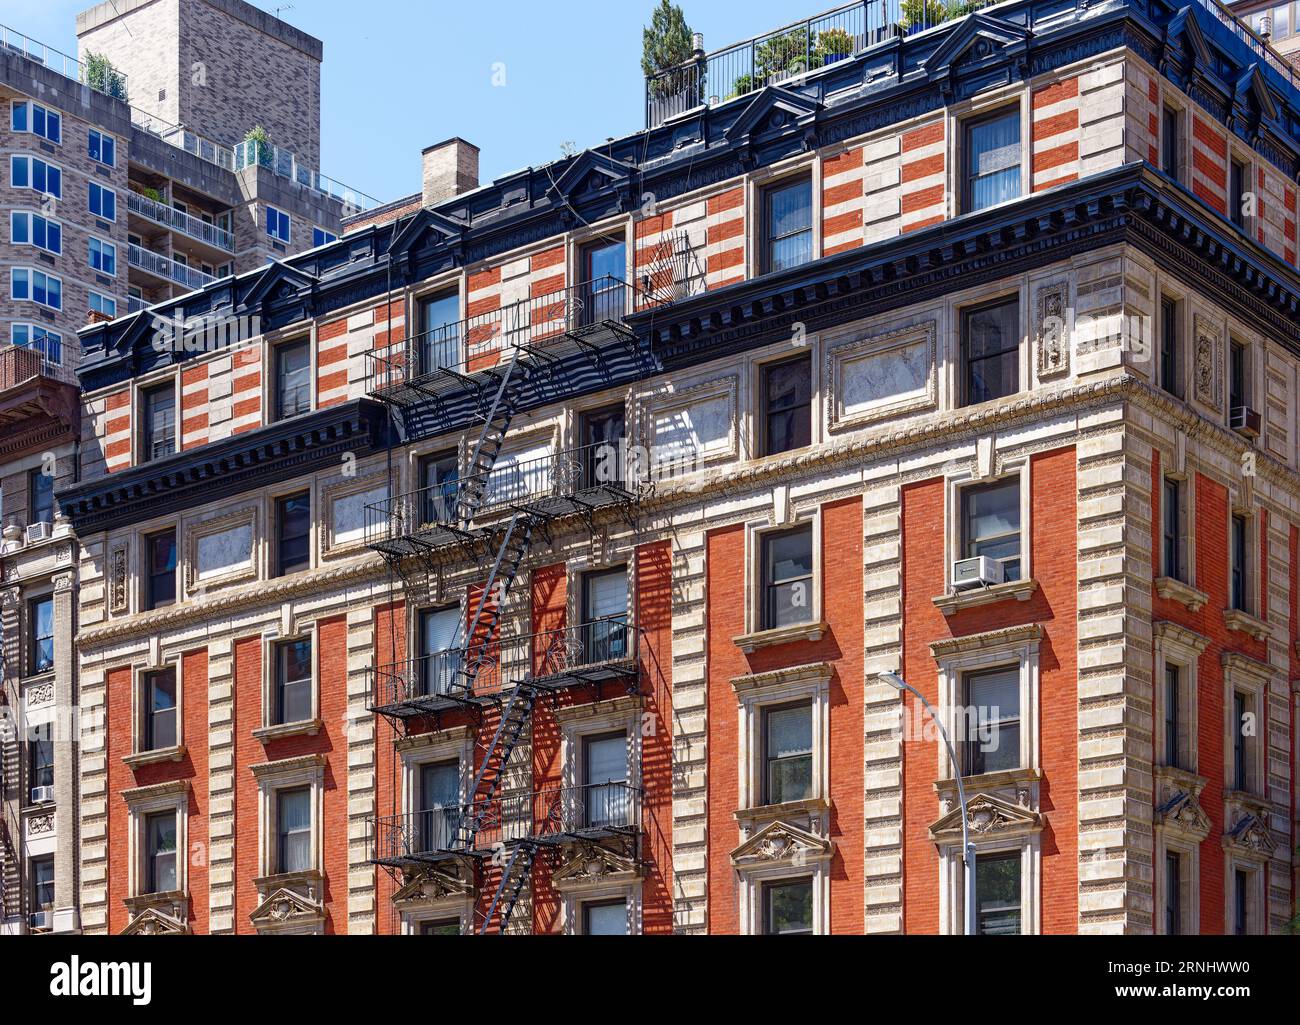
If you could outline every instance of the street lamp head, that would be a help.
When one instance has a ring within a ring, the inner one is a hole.
[[[906,683],[897,673],[889,672],[878,673],[881,680],[901,692],[909,689]]]

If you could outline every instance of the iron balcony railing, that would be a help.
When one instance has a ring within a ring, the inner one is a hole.
[[[381,346],[367,354],[368,393],[380,397],[445,372],[464,377],[495,366],[503,351],[514,345],[543,350],[567,338],[587,336],[612,325],[620,325],[633,311],[633,288],[620,279],[609,276],[523,300]]]
[[[199,289],[217,279],[213,276],[179,263],[161,254],[155,253],[133,243],[128,245],[128,263],[132,266],[157,276],[177,283],[191,289]]]
[[[552,786],[529,793],[511,793],[459,806],[441,806],[402,815],[371,818],[372,862],[397,867],[423,861],[435,861],[455,854],[487,856],[503,848],[521,843],[558,845],[568,841],[635,835],[641,831],[642,789],[624,781],[611,781],[571,786]],[[466,838],[461,824],[481,819],[481,825],[471,838]]]
[[[215,224],[209,223],[165,204],[133,191],[127,191],[127,206],[130,211],[155,223],[175,230],[189,237],[230,253],[234,253],[234,240],[231,232]]]
[[[629,625],[626,614],[529,635],[494,639],[368,669],[368,709],[399,718],[411,718],[463,704],[495,700],[505,691],[526,682],[543,690],[560,690],[576,685],[632,678],[637,674],[638,632]],[[466,686],[469,671],[473,672],[473,691]]]
[[[365,539],[368,546],[381,548],[392,543],[451,530],[453,534],[468,529],[472,523],[507,511],[524,510],[545,519],[634,501],[641,490],[643,465],[630,457],[625,441],[619,440],[522,459],[503,453],[490,471],[465,475],[365,506]]]
[[[0,24],[0,49],[19,55],[51,69],[61,75],[113,98],[125,101],[128,97],[127,76],[106,64],[97,63],[87,64],[12,29]]]

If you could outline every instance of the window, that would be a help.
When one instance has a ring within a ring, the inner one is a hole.
[[[142,463],[170,457],[176,452],[175,407],[174,387],[171,382],[143,390],[140,395],[142,420],[141,457]]]
[[[15,101],[12,106],[11,127],[13,132],[33,134],[55,144],[61,143],[61,116],[58,112],[31,101]]]
[[[1172,936],[1182,935],[1182,856],[1173,852],[1165,852],[1165,877],[1164,881],[1165,893],[1165,934]]]
[[[449,761],[420,765],[420,800],[418,829],[421,852],[428,853],[451,850],[458,835],[460,823],[460,791],[459,762]]]
[[[622,936],[628,934],[627,916],[627,903],[624,899],[609,901],[590,901],[582,903],[582,934],[593,936]]]
[[[763,231],[762,273],[778,272],[810,262],[813,258],[813,200],[811,179],[805,178],[770,186],[762,191]]]
[[[806,447],[811,444],[812,416],[812,359],[808,354],[789,360],[764,366],[762,370],[762,454],[771,455]]]
[[[1242,163],[1235,159],[1230,161],[1229,191],[1228,200],[1228,214],[1231,221],[1240,228],[1244,228],[1246,223],[1247,199],[1249,176],[1249,169]]]
[[[54,667],[54,601],[52,595],[31,600],[29,607],[29,675],[38,675],[53,671]]]
[[[145,828],[147,859],[145,877],[145,892],[150,894],[167,893],[177,890],[177,831],[176,812],[169,811],[150,814],[145,818]]]
[[[585,574],[582,579],[581,641],[583,661],[588,665],[625,659],[629,655],[627,634],[628,614],[628,587],[626,566],[610,570]]]
[[[177,547],[175,530],[170,530],[145,537],[146,563],[145,612],[173,604],[176,598]]]
[[[961,489],[961,551],[963,560],[981,557],[992,559],[1001,566],[1003,581],[1010,582],[1021,580],[1021,481],[1017,476],[987,484],[967,486]]]
[[[308,638],[287,641],[275,646],[275,722],[278,726],[310,721],[312,717],[312,641]]]
[[[11,159],[11,186],[16,189],[30,189],[42,195],[51,195],[58,199],[62,199],[62,170],[58,166],[50,164],[37,157],[22,155],[13,155]]]
[[[435,372],[440,368],[455,367],[462,363],[460,340],[460,297],[458,291],[452,290],[420,300],[420,316],[421,342],[418,352],[419,365],[418,372],[423,375]]]
[[[28,476],[29,523],[52,523],[54,519],[54,487],[55,479],[52,474],[47,474],[40,469],[30,470]]]
[[[92,313],[99,314],[114,320],[117,315],[117,300],[92,291],[89,294],[89,308]]]
[[[48,911],[53,909],[55,897],[54,856],[39,858],[33,858],[30,863],[31,873],[31,888],[32,910],[37,911]]]
[[[39,788],[54,787],[54,748],[52,736],[52,724],[47,723],[33,728],[33,734],[29,745],[30,755],[30,776],[29,785],[32,792]]]
[[[313,869],[311,823],[311,787],[301,787],[279,791],[276,795],[277,851],[276,871],[281,874],[304,872]]]
[[[972,405],[1016,394],[1020,389],[1020,333],[1018,296],[966,310],[962,312],[962,359],[964,371],[963,405]]]
[[[811,622],[813,613],[813,532],[811,524],[789,530],[765,535],[762,539],[762,608],[761,629],[768,630]]]
[[[144,708],[143,751],[159,751],[176,747],[178,743],[177,716],[177,690],[175,669],[167,669],[146,674],[144,678]]]
[[[61,364],[61,334],[38,325],[14,322],[11,326],[11,341],[14,346],[33,349],[40,352],[45,362],[56,366]]]
[[[811,701],[763,709],[764,805],[775,805],[806,800],[814,794],[812,707]]]
[[[460,606],[451,606],[443,608],[422,610],[419,614],[420,661],[422,668],[418,678],[419,690],[417,696],[447,695],[458,679],[463,662],[461,639],[464,627]]]
[[[286,244],[290,243],[291,235],[290,218],[288,214],[267,205],[266,212],[266,233],[273,239]]]
[[[91,128],[88,135],[88,154],[91,159],[110,167],[115,166],[115,138]]]
[[[36,269],[16,267],[11,269],[11,298],[16,301],[30,301],[56,311],[62,310],[62,279]]]
[[[626,244],[622,238],[611,239],[606,238],[583,247],[580,252],[583,293],[580,298],[582,304],[580,321],[585,326],[621,319],[624,313],[626,265]]]
[[[1251,789],[1250,756],[1247,733],[1247,717],[1251,712],[1251,700],[1249,695],[1239,691],[1234,691],[1232,697],[1232,708],[1233,720],[1231,724],[1232,744],[1232,789],[1241,792],[1247,792]]]
[[[1175,580],[1184,581],[1183,548],[1182,540],[1183,534],[1182,485],[1176,478],[1166,478],[1163,485],[1162,503],[1164,575]]]
[[[583,473],[582,488],[588,489],[603,485],[621,486],[624,480],[624,443],[626,432],[625,406],[619,405],[583,413],[580,419],[580,435],[583,452]]]
[[[1250,934],[1250,901],[1251,875],[1247,870],[1238,869],[1234,871],[1233,888],[1233,906],[1234,910],[1233,921],[1234,934],[1238,936],[1245,936]]]
[[[458,919],[450,919],[444,920],[440,919],[419,922],[418,934],[422,936],[457,936],[461,934],[461,926]]]
[[[1021,855],[1017,852],[997,855],[977,855],[976,887],[977,927],[979,935],[1019,935],[1021,931]]]
[[[1161,170],[1171,178],[1178,180],[1180,167],[1181,138],[1180,113],[1167,105],[1162,111]]]
[[[309,412],[311,408],[311,365],[309,344],[307,339],[278,346],[274,351],[276,391],[275,396],[275,407],[276,419],[281,420]]]
[[[420,476],[422,491],[423,520],[425,524],[438,524],[455,523],[458,519],[457,510],[459,469],[457,452],[452,451],[422,458],[420,462]]]
[[[329,232],[317,227],[313,227],[313,236],[312,247],[314,248],[331,243],[337,240],[339,236],[333,233]]]
[[[1012,109],[969,120],[964,123],[964,182],[963,211],[970,213],[1019,197],[1021,193],[1021,120],[1019,108]]]
[[[1247,370],[1248,362],[1247,346],[1234,340],[1230,345],[1229,378],[1229,395],[1230,415],[1250,406],[1248,385],[1249,381]]]
[[[963,760],[966,776],[977,776],[1016,769],[1021,766],[1020,671],[1017,666],[969,673],[965,675],[965,734],[961,739],[965,756]]]
[[[1235,514],[1231,518],[1230,544],[1231,548],[1231,566],[1230,595],[1231,608],[1237,611],[1250,612],[1248,588],[1248,547],[1249,525],[1247,517]]]
[[[89,202],[89,210],[91,214],[107,221],[116,221],[116,195],[114,191],[102,186],[95,182],[90,182],[88,186]]]
[[[1182,768],[1181,745],[1182,683],[1183,671],[1181,667],[1166,662],[1165,670],[1163,719],[1164,723],[1164,765],[1173,768]]]
[[[116,276],[116,245],[92,237],[88,241],[88,263],[93,270],[108,276]]]
[[[763,886],[763,932],[767,935],[813,935],[813,882],[809,879],[768,883]]]
[[[627,786],[628,766],[628,740],[626,731],[583,737],[583,763],[584,827],[591,829],[627,825],[630,805]]]
[[[60,223],[35,213],[24,211],[12,211],[11,216],[11,242],[15,245],[29,245],[59,256],[62,251],[62,229]]]
[[[276,575],[284,576],[310,568],[311,505],[309,492],[305,491],[276,500]]]

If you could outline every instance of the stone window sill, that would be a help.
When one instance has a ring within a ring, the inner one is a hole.
[[[824,622],[809,622],[742,635],[734,638],[734,642],[746,655],[762,648],[804,641],[819,641],[828,629]]]
[[[292,737],[317,735],[324,726],[319,718],[295,723],[273,725],[257,729],[252,732],[252,736],[265,745],[276,740]]]
[[[1176,601],[1182,604],[1191,612],[1199,612],[1209,601],[1209,595],[1181,581],[1168,577],[1162,577],[1155,580],[1154,585],[1158,596],[1163,599]]]
[[[1272,636],[1272,627],[1267,623],[1243,611],[1235,609],[1225,609],[1223,613],[1224,622],[1229,630],[1248,634],[1257,641],[1263,641]]]
[[[946,617],[950,617],[963,610],[1013,599],[1022,602],[1029,601],[1038,590],[1037,580],[1030,579],[959,591],[954,591],[934,598],[933,603]]]
[[[127,755],[123,757],[123,762],[134,771],[147,766],[169,762],[180,762],[184,759],[187,750],[184,744],[166,748]]]

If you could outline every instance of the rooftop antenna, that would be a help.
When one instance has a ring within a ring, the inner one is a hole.
[[[274,16],[278,20],[283,20],[280,18],[281,12],[295,9],[296,4],[289,3],[276,7],[274,10]]]

